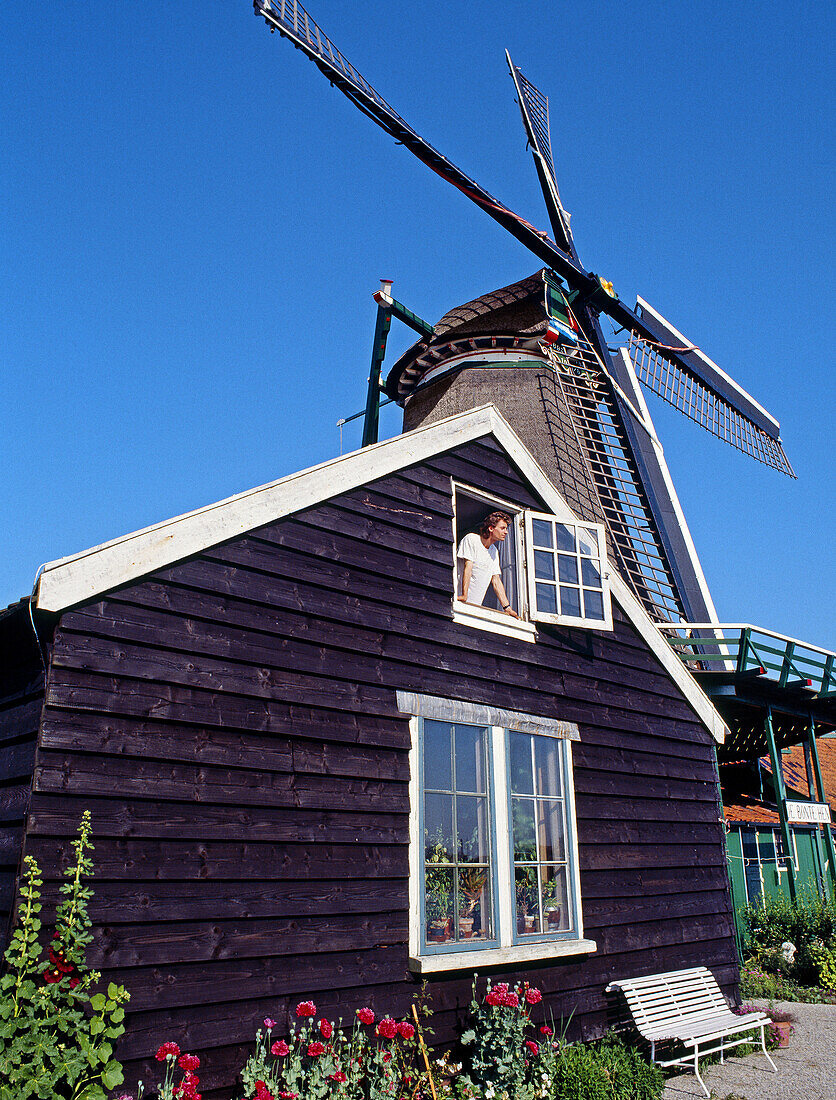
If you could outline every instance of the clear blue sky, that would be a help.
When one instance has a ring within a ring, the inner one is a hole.
[[[0,61],[4,75],[0,209],[4,397],[0,492],[0,606],[30,591],[38,565],[327,459],[339,452],[337,420],[363,407],[375,312],[371,297],[381,275],[393,276],[395,296],[432,322],[453,305],[525,276],[541,265],[493,222],[396,145],[331,87],[310,62],[253,16],[250,1],[5,5]],[[647,298],[778,417],[798,482],[747,460],[648,396],[721,619],[753,622],[835,648],[834,607],[833,117],[833,7],[822,3],[488,2],[367,5],[311,0],[310,13],[369,81],[419,132],[517,212],[544,228],[547,222],[503,56],[505,46],[526,75],[550,96],[557,175],[583,262],[611,278],[622,298]],[[390,363],[412,341],[409,331],[393,328]],[[344,450],[360,445],[357,423],[345,432]],[[392,408],[382,422],[386,435],[400,430]]]

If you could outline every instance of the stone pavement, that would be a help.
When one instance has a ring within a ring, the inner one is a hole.
[[[794,1030],[789,1047],[770,1053],[780,1072],[776,1075],[761,1053],[742,1058],[729,1058],[724,1065],[715,1064],[700,1071],[707,1086],[717,1100],[836,1100],[836,1005],[828,1005],[776,1002],[773,1008],[789,1012],[795,1017]],[[669,1078],[662,1100],[686,1100],[705,1096],[692,1072]],[[765,1011],[770,1011],[765,1002],[755,1000],[748,1002]]]

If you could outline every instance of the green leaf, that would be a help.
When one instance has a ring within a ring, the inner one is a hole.
[[[121,1022],[124,1018],[125,1013],[123,1007],[117,1007],[111,1014],[110,1019],[113,1024],[117,1024]]]
[[[120,1063],[114,1060],[108,1063],[103,1071],[101,1076],[102,1084],[106,1090],[110,1090],[121,1084],[124,1080],[124,1075]]]
[[[112,1000],[118,997],[119,989],[115,983],[112,982],[108,984],[107,991],[107,997]]]
[[[106,999],[104,995],[99,993],[90,998],[90,1002],[91,1008],[96,1012],[102,1011],[105,1007],[106,1003]]]
[[[104,1022],[99,1018],[93,1018],[89,1024],[89,1028],[91,1035],[99,1035],[104,1031],[105,1027]]]

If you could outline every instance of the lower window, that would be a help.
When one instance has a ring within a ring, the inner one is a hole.
[[[543,733],[493,723],[492,719],[511,715],[459,703],[450,705],[457,711],[485,711],[488,721],[465,722],[425,716],[417,718],[420,867],[419,871],[420,953],[426,955],[504,948],[553,940],[578,940],[582,938],[571,769],[571,744],[568,724],[532,719]]]

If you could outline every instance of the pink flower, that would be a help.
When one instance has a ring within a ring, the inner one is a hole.
[[[333,1026],[327,1019],[320,1019],[318,1026],[321,1034],[325,1039],[330,1039],[333,1034]]]
[[[263,1021],[264,1027],[268,1030],[272,1030],[276,1025],[276,1021],[270,1017],[266,1017]]]
[[[517,1008],[519,1007],[519,998],[516,992],[509,992],[501,996],[501,1004],[506,1007]]]
[[[377,1029],[378,1036],[390,1040],[395,1038],[398,1033],[397,1024],[391,1018],[385,1017],[379,1023]]]
[[[329,1079],[330,1079],[336,1082],[343,1083],[347,1081],[347,1076],[343,1071],[339,1070],[329,1075]]]
[[[179,1066],[185,1071],[192,1072],[198,1069],[200,1065],[200,1061],[198,1056],[186,1053],[181,1055],[178,1061]]]
[[[503,994],[499,992],[495,989],[491,989],[488,993],[485,999],[487,1004],[494,1006],[499,1005],[503,1003]]]
[[[492,987],[494,991],[501,995],[507,995],[510,989],[509,984],[504,982],[502,983],[497,983]]]
[[[181,1052],[179,1046],[174,1042],[169,1041],[162,1044],[157,1051],[155,1056],[156,1060],[162,1062],[169,1058],[173,1060],[179,1057]]]
[[[530,1053],[534,1056],[539,1055],[539,1047],[537,1043],[529,1040],[525,1044]]]
[[[534,987],[531,987],[526,990],[525,997],[527,1004],[532,1005],[539,1004],[542,1000],[542,994],[540,990]]]
[[[325,1053],[326,1048],[323,1043],[316,1041],[317,1042],[310,1043],[307,1048],[307,1054],[311,1057],[318,1057]]]
[[[273,1043],[271,1047],[271,1053],[275,1056],[284,1057],[289,1054],[289,1046],[284,1040],[280,1040]]]
[[[295,1009],[297,1018],[313,1018],[316,1014],[316,1007],[313,1001],[305,1001],[299,1003]]]
[[[407,1022],[401,1022],[397,1024],[397,1030],[401,1037],[406,1040],[410,1040],[414,1037],[415,1029],[413,1025]]]
[[[540,1029],[541,1034],[545,1036],[551,1036],[553,1033],[552,1029],[547,1025],[543,1025]]]
[[[374,1024],[375,1017],[373,1012],[368,1006],[357,1010],[356,1014],[361,1023],[365,1025],[370,1025]]]

